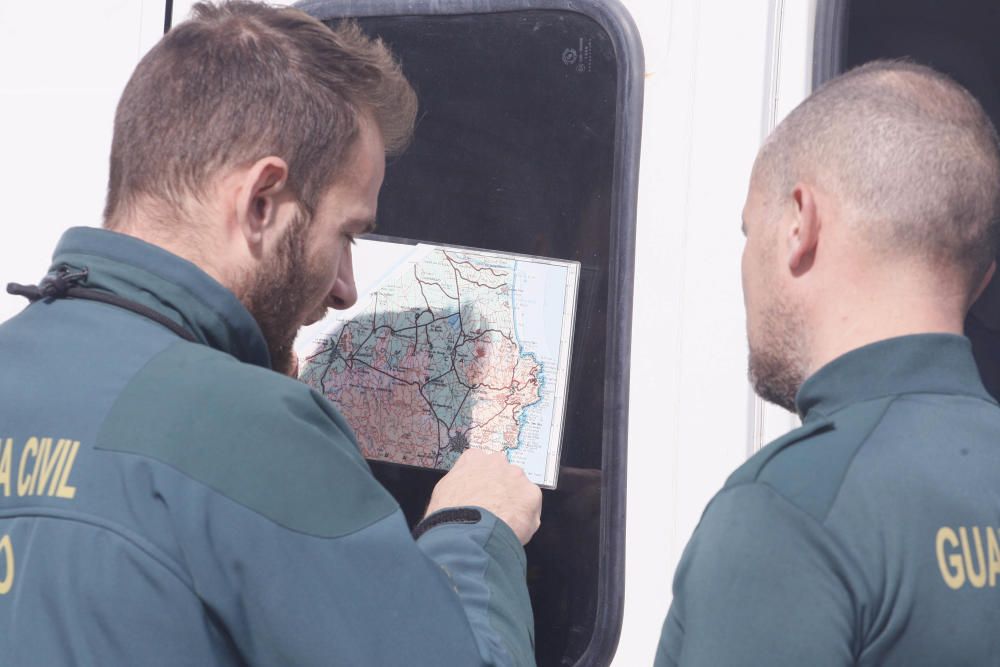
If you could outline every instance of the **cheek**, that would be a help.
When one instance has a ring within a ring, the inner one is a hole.
[[[328,291],[332,288],[336,278],[340,259],[340,253],[338,248],[333,246],[319,247],[313,256],[308,268],[311,282],[318,288]]]
[[[744,301],[747,333],[752,342],[754,338],[754,333],[759,323],[759,313],[765,287],[761,275],[760,264],[750,248],[745,245],[741,263],[742,286]]]

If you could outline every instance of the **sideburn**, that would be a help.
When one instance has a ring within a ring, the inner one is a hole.
[[[293,345],[306,305],[310,302],[309,283],[306,259],[306,239],[309,219],[303,215],[294,220],[278,243],[276,250],[270,259],[263,261],[253,273],[246,278],[240,299],[260,326],[270,353],[272,370],[289,375],[295,368]]]

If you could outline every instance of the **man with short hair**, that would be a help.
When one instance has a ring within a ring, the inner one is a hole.
[[[37,287],[11,286],[34,302],[0,329],[0,665],[534,665],[532,619],[522,547],[538,528],[541,492],[501,456],[469,451],[438,484],[414,540],[395,501],[373,478],[344,419],[325,398],[285,374],[295,369],[291,344],[298,326],[356,302],[350,244],[373,226],[386,151],[400,151],[413,131],[416,97],[388,50],[349,23],[332,30],[301,12],[245,2],[195,6],[193,19],[172,29],[141,61],[122,95],[115,121],[105,229],[74,228],[63,235],[47,278]]]
[[[819,89],[788,116],[765,142],[754,165],[744,216],[743,275],[752,383],[762,397],[799,413],[804,425],[767,446],[734,473],[707,508],[679,564],[655,664],[660,666],[993,665],[1000,654],[1000,540],[1000,411],[979,380],[968,340],[962,336],[964,315],[993,272],[1000,214],[1000,158],[992,125],[975,99],[956,83],[931,69],[907,62],[876,62],[852,71]]]

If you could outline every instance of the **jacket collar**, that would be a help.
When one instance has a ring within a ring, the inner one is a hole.
[[[929,393],[973,396],[995,403],[981,382],[968,339],[959,335],[931,333],[905,336],[879,341],[851,351],[827,364],[802,384],[796,399],[797,411],[804,421],[825,417],[850,404],[886,396],[910,393]]]
[[[134,237],[102,229],[77,226],[65,232],[55,250],[50,273],[62,266],[89,270],[85,286],[109,292],[151,308],[186,327],[200,342],[227,353],[244,362],[270,368],[269,354],[265,339],[256,321],[233,293],[192,263],[163,249]]]

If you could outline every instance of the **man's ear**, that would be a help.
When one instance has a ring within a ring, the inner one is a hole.
[[[278,195],[284,193],[287,184],[288,166],[284,160],[275,156],[268,156],[257,161],[247,169],[241,177],[235,209],[237,224],[248,244],[256,253],[262,246],[265,234],[271,231],[277,223]]]
[[[813,188],[803,183],[797,183],[793,189],[791,207],[792,205],[791,222],[787,229],[787,254],[788,266],[793,274],[800,275],[810,268],[815,258],[815,253],[818,246],[821,223],[816,194]]]

